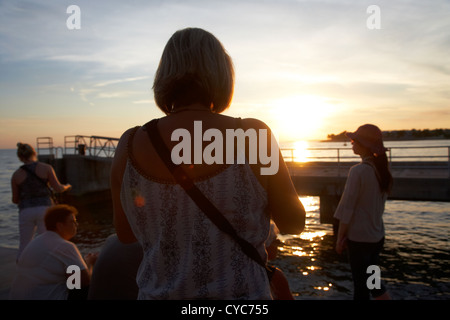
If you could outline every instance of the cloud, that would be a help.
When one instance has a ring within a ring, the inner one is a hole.
[[[119,98],[123,98],[132,97],[137,95],[141,93],[142,92],[132,91],[115,91],[111,92],[101,92],[96,95],[97,98],[105,99]]]
[[[136,77],[133,77],[120,79],[110,80],[95,84],[94,87],[103,87],[108,86],[114,84],[119,84],[129,82],[139,81],[142,80],[146,80],[150,78],[149,76],[140,76]]]
[[[153,104],[151,82],[165,44],[174,31],[189,26],[201,27],[216,35],[233,58],[236,71],[235,95],[229,112],[236,116],[265,117],[270,122],[271,101],[297,95],[316,95],[333,102],[336,110],[334,125],[341,125],[343,132],[349,125],[348,111],[361,110],[361,115],[399,119],[398,110],[404,111],[419,124],[425,117],[418,110],[430,110],[429,119],[439,120],[439,116],[448,107],[450,75],[450,60],[446,57],[450,51],[450,3],[445,0],[418,1],[397,1],[379,0],[376,4],[381,8],[381,30],[370,30],[366,28],[367,8],[373,1],[330,0],[312,1],[283,0],[177,1],[75,1],[81,10],[81,30],[68,30],[66,26],[66,8],[73,3],[65,1],[0,1],[0,68],[1,96],[0,109],[1,115],[40,114],[57,107],[59,113],[77,114],[81,110],[91,110],[90,105],[95,105],[95,113],[110,110],[121,113],[124,108],[136,108],[136,114],[128,112],[126,121],[133,122],[132,117],[139,118],[138,111],[147,103]]]
[[[133,104],[153,104],[155,103],[154,100],[150,99],[145,99],[143,100],[139,100],[133,101]]]

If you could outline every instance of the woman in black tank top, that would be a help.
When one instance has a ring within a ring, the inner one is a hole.
[[[52,191],[49,186],[56,192],[62,192],[72,189],[70,184],[63,185],[59,182],[52,167],[44,163],[38,162],[36,152],[32,146],[28,144],[18,143],[17,156],[24,164],[17,170],[14,173],[11,180],[12,192],[12,202],[18,205],[19,211],[19,230],[20,236],[19,251],[17,257],[18,258],[25,247],[32,239],[36,233],[38,234],[43,233],[46,229],[44,223],[44,216],[47,208],[54,204],[52,198]]]

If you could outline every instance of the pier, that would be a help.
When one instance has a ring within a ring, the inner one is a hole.
[[[112,206],[109,183],[109,178],[111,165],[118,139],[114,138],[94,136],[69,136],[65,138],[64,147],[54,147],[52,138],[47,137],[37,138],[37,149],[39,156],[39,160],[51,164],[62,182],[72,184],[72,190],[68,193],[63,195],[63,201],[77,206],[80,211],[111,210]],[[333,215],[344,188],[349,168],[359,162],[359,158],[351,153],[351,148],[335,148],[328,150],[322,148],[308,149],[309,157],[302,162],[296,160],[295,149],[285,149],[281,150],[295,187],[299,196],[320,196],[320,223],[334,223]],[[413,155],[398,155],[399,148],[389,148],[388,155],[394,180],[393,189],[388,199],[395,200],[424,201],[450,201],[450,147],[431,147],[422,147]],[[325,150],[327,155],[323,156]]]
[[[85,212],[93,214],[103,212],[112,214],[112,206],[110,188],[110,173],[112,161],[115,151],[119,139],[115,138],[96,136],[85,136],[78,135],[74,136],[66,136],[64,140],[64,147],[54,147],[52,137],[43,137],[37,138],[37,151],[39,160],[52,165],[59,179],[63,183],[69,183],[73,186],[69,192],[57,195],[62,202],[76,206],[80,212]]]
[[[351,166],[357,164],[357,162],[348,162],[344,163],[330,162],[309,162],[305,163],[291,162],[286,162],[289,171],[293,182],[298,194],[304,196],[316,196],[320,197],[320,219],[321,223],[335,223],[333,215],[343,192],[348,172]],[[396,162],[391,164],[391,172],[393,176],[393,187],[388,199],[393,200],[426,201],[450,201],[450,185],[449,170],[447,166],[447,162]]]

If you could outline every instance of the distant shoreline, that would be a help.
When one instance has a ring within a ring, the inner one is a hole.
[[[426,129],[420,130],[412,129],[410,130],[401,130],[383,131],[382,133],[384,141],[401,141],[424,140],[450,140],[450,129]],[[336,135],[334,134],[327,134],[327,140],[323,141],[334,142],[342,142],[351,140],[346,136],[347,131],[344,131]]]

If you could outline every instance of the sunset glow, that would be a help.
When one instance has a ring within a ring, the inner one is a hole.
[[[280,140],[292,139],[296,137],[308,140],[318,136],[324,129],[325,120],[331,117],[334,112],[334,107],[323,98],[318,96],[311,96],[306,95],[302,96],[292,96],[276,100],[273,104],[273,120],[275,132],[279,132]],[[306,161],[300,151],[302,142],[299,142],[299,161]]]
[[[81,0],[75,2],[81,16],[75,24],[67,12],[70,3],[55,1],[0,1],[0,17],[2,21],[0,59],[0,148],[14,148],[18,141],[35,143],[37,137],[54,137],[55,146],[63,146],[64,136],[76,135],[99,136],[119,138],[125,130],[163,115],[154,104],[152,83],[164,46],[175,31],[188,27],[199,27],[213,33],[222,43],[232,58],[235,69],[235,88],[232,104],[225,114],[236,117],[261,119],[272,129],[279,141],[322,140],[329,134],[336,134],[370,121],[385,130],[450,128],[448,101],[448,91],[450,62],[448,58],[450,25],[448,17],[450,3],[445,0],[437,0],[427,7],[420,1],[377,1],[380,17],[374,27],[367,24],[371,2],[327,1],[208,1],[207,7],[204,1],[134,1],[130,3],[114,0],[106,2]],[[405,47],[409,54],[405,60]]]
[[[308,159],[311,155],[311,153],[308,149],[309,145],[308,142],[304,141],[298,141],[294,142],[294,161],[299,162],[306,162],[310,160]]]

